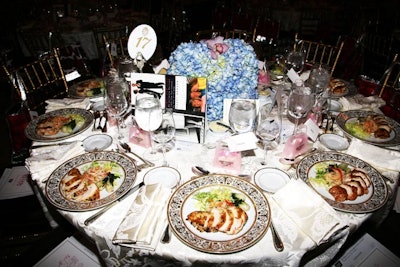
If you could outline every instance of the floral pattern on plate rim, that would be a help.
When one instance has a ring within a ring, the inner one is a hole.
[[[194,249],[204,252],[216,254],[224,254],[237,252],[249,248],[258,242],[265,234],[269,226],[271,216],[269,203],[263,193],[257,187],[242,179],[234,176],[222,174],[211,174],[192,179],[180,186],[172,195],[168,204],[167,213],[169,223],[175,235],[185,244]],[[192,232],[185,223],[186,218],[183,218],[183,205],[193,197],[193,193],[214,186],[226,186],[231,187],[245,194],[255,211],[254,218],[249,218],[247,223],[252,223],[248,230],[237,234],[223,240],[211,240],[203,237],[199,234]]]
[[[337,202],[332,199],[327,198],[319,194],[322,198],[336,210],[353,213],[363,213],[375,211],[383,206],[386,202],[388,198],[388,188],[381,175],[377,170],[367,163],[360,159],[343,153],[335,152],[329,151],[331,152],[316,152],[307,156],[301,160],[297,168],[297,176],[308,184],[314,191],[319,192],[309,183],[309,170],[317,163],[328,161],[332,161],[342,163],[346,163],[355,168],[361,169],[369,175],[373,189],[372,197],[364,202],[355,204],[350,204],[341,202]]]
[[[30,139],[34,141],[50,142],[54,142],[66,139],[75,136],[89,128],[94,119],[93,114],[89,111],[84,109],[74,108],[68,108],[66,109],[61,109],[53,111],[43,114],[30,122],[25,129],[25,135]],[[68,115],[71,114],[81,115],[84,119],[84,124],[78,129],[74,132],[70,134],[51,136],[41,136],[36,133],[36,129],[39,122],[43,120],[52,116],[64,115]]]
[[[350,111],[345,111],[338,114],[336,118],[336,122],[340,129],[346,134],[350,136],[358,139],[362,141],[373,145],[382,146],[395,146],[400,144],[400,126],[397,122],[390,118],[384,115],[369,111],[357,110],[348,110]],[[380,115],[384,117],[386,121],[390,124],[394,133],[394,137],[389,139],[385,139],[379,140],[381,139],[368,140],[353,135],[347,130],[346,123],[349,119],[354,119],[366,117],[369,115]]]
[[[82,154],[71,159],[62,164],[53,171],[46,183],[45,192],[47,198],[51,204],[58,208],[69,211],[86,211],[100,208],[109,204],[117,200],[124,195],[130,190],[136,179],[137,173],[137,168],[134,162],[127,156],[117,152],[105,151],[100,152],[93,152]],[[82,202],[70,201],[63,196],[60,189],[60,185],[61,181],[72,168],[78,167],[92,162],[96,160],[99,161],[110,161],[118,164],[123,169],[124,173],[123,181],[121,183],[118,188],[107,196],[94,201],[86,202]]]

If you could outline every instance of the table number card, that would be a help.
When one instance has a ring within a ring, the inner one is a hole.
[[[134,29],[131,33],[128,40],[128,52],[131,58],[134,59],[138,58],[138,56],[142,55],[146,61],[151,58],[151,57],[155,51],[157,44],[157,36],[153,28],[146,24],[141,24]]]

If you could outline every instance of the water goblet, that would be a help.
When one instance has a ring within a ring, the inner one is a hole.
[[[120,130],[120,126],[122,125],[122,116],[128,108],[128,102],[126,98],[126,93],[125,95],[127,85],[125,80],[120,78],[115,77],[114,79],[109,79],[106,84],[106,105],[109,111],[110,115],[116,119],[117,123],[118,139],[122,139],[123,136]]]
[[[238,99],[234,99],[231,103],[229,113],[229,123],[232,129],[237,133],[243,133],[253,131],[255,126],[256,116],[256,106],[254,100]]]
[[[293,134],[296,134],[297,132],[299,121],[300,119],[305,117],[312,108],[315,102],[315,98],[314,95],[309,87],[301,86],[295,86],[289,94],[287,108],[288,108],[288,112],[291,116],[295,118],[295,125],[294,129]]]
[[[286,59],[286,69],[289,70],[293,68],[293,70],[297,72],[299,75],[302,71],[304,66],[304,53],[300,51],[291,51],[287,54]]]
[[[162,109],[160,101],[158,98],[151,96],[147,97],[137,97],[135,104],[135,116],[136,122],[141,129],[150,133],[155,130],[161,125],[162,119]],[[146,151],[145,156],[148,160],[153,161],[157,160],[157,154],[152,143],[150,150]]]
[[[267,164],[268,151],[275,149],[279,145],[280,141],[280,137],[282,128],[282,124],[281,115],[277,106],[273,103],[269,103],[261,106],[258,113],[257,120],[257,125],[255,131],[255,133],[259,140],[262,142],[264,150],[264,159],[262,163],[263,165]]]
[[[151,136],[152,140],[156,143],[161,144],[161,146],[163,157],[163,166],[168,166],[168,163],[166,159],[166,144],[171,141],[175,136],[175,124],[172,111],[171,109],[164,109],[162,115],[162,119],[160,127],[159,127],[155,130],[151,132]]]

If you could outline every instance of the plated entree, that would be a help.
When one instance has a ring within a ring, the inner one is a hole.
[[[77,96],[84,97],[91,97],[95,96],[102,95],[105,89],[104,82],[100,80],[94,79],[90,80],[89,80],[78,83],[76,86],[75,92]]]
[[[68,200],[80,202],[88,202],[100,199],[102,190],[108,193],[113,192],[118,183],[117,182],[123,175],[123,170],[118,164],[108,161],[94,161],[79,168],[73,168],[61,179],[60,187],[62,194]]]
[[[349,133],[359,138],[365,139],[369,138],[384,139],[390,138],[392,130],[392,127],[383,115],[368,115],[368,116],[356,119],[357,120],[350,120],[346,122],[345,126]]]
[[[369,176],[365,171],[351,167],[351,166],[345,163],[329,162],[322,162],[314,164],[315,176],[309,178],[310,183],[315,187],[321,187],[327,190],[332,197],[338,202],[342,202],[348,200],[352,201],[359,197],[370,193],[371,188],[371,180]]]
[[[40,136],[52,136],[56,135],[60,133],[66,135],[70,134],[75,132],[81,128],[85,121],[84,117],[79,114],[65,114],[59,115],[49,116],[41,120],[37,123],[36,130],[36,134]]]
[[[247,211],[248,211],[250,207],[246,202],[246,196],[241,193],[234,192],[228,187],[217,187],[210,190],[196,193],[193,197],[196,203],[195,205],[197,210],[192,212],[187,215],[187,219],[195,228],[201,232],[222,232],[231,235],[237,234],[242,230],[248,219]]]

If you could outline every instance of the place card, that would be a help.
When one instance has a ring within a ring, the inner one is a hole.
[[[252,132],[246,132],[248,133],[237,134],[239,135],[234,135],[224,140],[224,142],[228,145],[229,149],[229,151],[234,152],[238,152],[255,149],[257,148],[257,144],[258,140],[254,133]]]
[[[320,129],[316,123],[311,119],[308,119],[304,124],[306,127],[306,131],[307,135],[311,140],[315,142],[318,137],[318,136]]]

